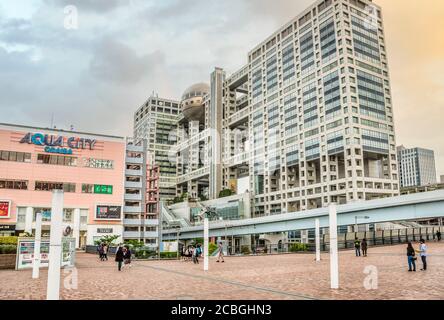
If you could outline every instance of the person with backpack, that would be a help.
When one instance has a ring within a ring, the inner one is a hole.
[[[361,255],[361,243],[357,237],[356,237],[354,242],[355,248],[356,257],[360,257]]]
[[[441,232],[438,230],[436,233],[437,241],[440,242],[441,240]]]
[[[201,245],[199,244],[198,243],[194,251],[193,256],[193,261],[195,264],[199,264],[199,256],[200,256],[202,252]]]
[[[412,272],[416,272],[416,260],[417,260],[414,248],[413,247],[411,242],[409,240],[407,247],[407,253],[409,270],[407,271]],[[413,266],[413,270],[412,268]]]

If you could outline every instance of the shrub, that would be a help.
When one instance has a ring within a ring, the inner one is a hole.
[[[175,252],[161,252],[160,255],[161,259],[166,259],[177,258],[177,253]]]
[[[18,239],[18,237],[12,236],[8,236],[6,237],[0,237],[0,245],[17,245]]]
[[[214,243],[209,243],[209,245],[208,249],[209,255],[211,255],[218,249],[218,245]]]
[[[242,246],[241,249],[241,253],[245,255],[247,255],[251,254],[251,250],[250,250],[249,246]]]
[[[17,246],[15,245],[0,245],[0,254],[16,254],[17,250]]]
[[[299,252],[308,251],[308,248],[306,244],[298,243],[294,243],[290,245],[289,250],[291,252]]]
[[[138,248],[134,250],[134,254],[136,258],[141,259],[147,259],[151,257],[156,257],[157,255],[157,253],[150,248]]]
[[[141,241],[133,239],[134,240],[127,240],[123,243],[126,245],[129,245],[131,249],[132,248],[137,249],[142,248],[144,247],[144,243]]]

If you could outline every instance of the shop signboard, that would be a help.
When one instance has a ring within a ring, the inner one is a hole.
[[[34,246],[35,242],[34,238],[18,238],[17,253],[16,270],[30,269],[32,267],[34,256]],[[75,263],[75,238],[63,238],[62,245],[62,260],[61,267],[73,267]],[[41,267],[48,267],[49,263],[49,251],[50,243],[49,238],[42,238],[41,242],[40,255],[40,263]]]
[[[15,225],[0,225],[0,231],[15,231]]]
[[[97,205],[96,208],[96,215],[95,219],[98,220],[121,220],[121,214],[122,208],[121,206],[107,205]]]
[[[109,185],[94,185],[94,193],[97,194],[107,194],[111,195],[113,192],[113,186]]]
[[[0,219],[5,219],[10,218],[11,201],[7,200],[0,200]]]
[[[100,234],[112,234],[113,232],[113,228],[97,228],[97,233]]]

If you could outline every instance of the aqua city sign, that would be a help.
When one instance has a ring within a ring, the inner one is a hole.
[[[86,149],[93,150],[97,140],[91,139],[87,139],[75,137],[71,137],[67,138],[62,136],[58,136],[39,133],[28,133],[21,139],[20,143],[26,143],[44,147],[44,151],[49,153],[68,154],[68,155],[73,154],[73,149],[78,150],[82,150]]]

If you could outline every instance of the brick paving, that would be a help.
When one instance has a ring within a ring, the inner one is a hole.
[[[168,261],[134,261],[132,268],[118,273],[115,261],[100,262],[95,255],[78,253],[76,266],[78,278],[77,289],[64,288],[64,283],[70,283],[71,273],[61,272],[61,298],[71,300],[116,300],[125,299],[200,300],[253,300],[346,299],[363,299],[378,300],[383,299],[424,300],[435,299],[444,300],[444,244],[428,243],[429,249],[428,268],[426,272],[419,271],[421,264],[418,260],[417,273],[407,272],[407,258],[405,254],[405,245],[387,247],[369,248],[369,257],[354,257],[354,251],[344,251],[339,254],[340,274],[340,290],[331,290],[329,279],[329,254],[322,254],[322,262],[316,263],[313,254],[295,254],[249,257],[226,257],[225,263],[217,263],[214,258],[210,259],[210,271],[204,274],[203,263],[195,265],[190,262]],[[32,279],[30,270],[22,271],[0,270],[0,299],[46,299],[46,290],[47,270],[42,268],[40,279]],[[367,276],[364,271],[367,266],[376,266],[378,273],[378,288],[374,290],[365,290],[364,281]]]

